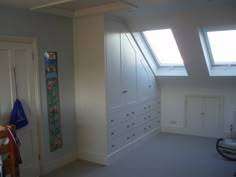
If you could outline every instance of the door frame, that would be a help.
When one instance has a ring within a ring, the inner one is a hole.
[[[39,65],[38,60],[39,62],[38,55],[38,42],[37,38],[33,37],[28,37],[10,36],[4,36],[0,35],[0,42],[4,42],[27,43],[32,45],[32,55],[34,68],[34,72],[35,90],[35,107],[36,111],[35,115],[36,119],[37,126],[36,124],[37,130],[38,141],[39,151],[39,164],[40,174],[42,168],[41,159],[40,157],[42,153],[42,130],[42,125],[41,116],[42,118],[40,95],[40,91],[39,72]]]
[[[187,124],[187,99],[191,97],[206,98],[218,98],[219,100],[220,107],[219,114],[220,114],[219,117],[219,125],[220,123],[219,131],[219,135],[216,137],[221,136],[225,135],[224,134],[224,121],[223,117],[224,113],[224,97],[219,95],[210,95],[194,94],[189,94],[185,95],[185,103],[184,108],[185,106],[184,110],[185,108],[184,115],[184,128],[187,129],[188,129]],[[200,136],[204,136],[204,134],[198,133],[196,133]]]

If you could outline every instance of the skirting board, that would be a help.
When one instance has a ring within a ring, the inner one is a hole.
[[[218,138],[224,137],[224,133],[223,132],[219,132],[214,134],[206,134],[208,133],[201,131],[203,130],[192,130],[184,128],[180,128],[170,127],[163,126],[162,128],[161,126],[161,132],[172,133],[177,134],[192,135],[205,137]]]
[[[141,137],[134,141],[128,144],[122,148],[115,152],[107,156],[107,159],[108,165],[115,161],[116,160],[120,157],[124,155],[135,148],[139,145],[144,143],[145,142],[149,140],[153,137],[159,134],[160,132],[160,128],[157,128]]]
[[[67,155],[61,156],[58,158],[50,161],[42,162],[41,167],[41,176],[44,175],[45,175],[53,171],[70,163],[74,161],[76,161],[77,157],[76,159],[76,152],[68,154]]]
[[[100,154],[92,152],[79,152],[78,155],[78,159],[87,161],[103,165],[108,165],[107,158],[107,156],[103,154]]]

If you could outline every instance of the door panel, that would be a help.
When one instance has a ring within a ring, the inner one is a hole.
[[[215,129],[220,128],[220,102],[219,98],[206,98],[205,101],[205,110],[204,127],[207,129]]]
[[[122,59],[123,65],[122,63],[123,72],[122,70],[123,76],[122,78],[123,82],[123,89],[127,91],[125,94],[126,103],[129,104],[133,103],[136,101],[137,89],[136,70],[136,51],[127,35],[128,34],[123,34],[122,42],[123,44],[123,55]]]
[[[35,92],[34,73],[33,71],[34,67],[32,55],[32,45],[25,43],[0,42],[0,51],[6,50],[7,48],[8,52],[0,52],[0,65],[2,74],[0,75],[4,74],[4,77],[0,76],[0,82],[4,83],[5,91],[0,93],[1,97],[5,102],[5,103],[1,101],[1,105],[5,105],[3,112],[6,112],[8,118],[9,117],[13,104],[16,98],[19,98],[22,103],[27,117],[29,122],[27,126],[21,129],[17,130],[17,134],[22,144],[20,150],[22,158],[23,164],[20,165],[20,176],[27,177],[39,177],[39,162],[38,158],[39,150],[38,145],[37,124],[36,118],[34,114],[35,110]],[[0,118],[3,116],[1,112]]]
[[[188,97],[187,100],[187,128],[194,129],[202,129],[203,125],[203,116],[205,116],[201,113],[203,113],[203,105],[202,98],[194,97]]]
[[[0,44],[0,81],[1,85],[0,90],[1,88],[0,101],[0,119],[5,119],[9,117],[10,115],[12,105],[13,95],[11,87],[12,82],[11,75],[11,62],[10,49],[6,48],[5,46]]]
[[[121,64],[121,36],[120,31],[117,30],[120,29],[120,28],[117,23],[111,23],[113,24],[107,27],[106,42],[106,55],[107,61],[106,59],[107,68],[106,66],[107,72],[107,80],[108,100],[109,104],[107,105],[111,108],[110,109],[108,109],[113,111],[123,106],[124,102],[124,95],[122,92],[122,78],[121,73],[122,75]]]
[[[148,73],[145,66],[143,62],[142,55],[140,54],[139,56],[140,58],[137,63],[138,79],[138,84],[137,82],[138,88],[138,97],[140,100],[144,100],[148,98],[149,96],[149,88],[148,90],[149,82]]]

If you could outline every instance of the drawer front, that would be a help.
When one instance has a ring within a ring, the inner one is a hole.
[[[152,103],[152,108],[155,109],[161,108],[161,100],[159,99],[155,99],[157,100],[153,100]]]
[[[122,120],[122,115],[123,117],[122,111],[116,111],[118,112],[114,112],[109,115],[109,121],[108,119],[109,123],[109,126],[113,126],[119,124]]]
[[[126,122],[122,122],[124,123],[121,123],[112,127],[109,128],[109,134],[111,138],[114,138],[122,135],[123,134],[124,134],[125,129],[124,129]]]
[[[111,139],[110,148],[110,152],[113,152],[121,148],[122,147],[126,144],[126,142],[124,138],[124,136],[122,136],[117,138],[116,138],[112,140]]]

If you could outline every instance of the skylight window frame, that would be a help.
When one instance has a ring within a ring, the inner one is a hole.
[[[219,63],[215,62],[213,55],[213,52],[212,52],[210,43],[207,32],[214,32],[221,31],[236,30],[236,25],[228,25],[226,26],[217,26],[205,27],[202,29],[203,33],[204,40],[206,47],[207,53],[212,67],[231,67],[231,66],[235,67],[236,65],[236,61],[234,62],[229,62]]]
[[[159,67],[166,68],[172,68],[170,69],[177,68],[185,68],[184,63],[182,64],[161,64],[160,60],[159,59],[155,53],[152,49],[152,48],[149,42],[144,33],[146,31],[142,31],[144,32],[141,32],[141,35],[149,51],[153,58],[155,58],[155,61]],[[172,32],[171,28],[167,28],[163,29],[158,29],[156,30],[161,30],[170,29],[171,31],[177,46],[177,47],[179,51],[179,48],[174,36],[173,32]],[[182,60],[183,60],[182,56],[180,52],[180,51],[178,52],[180,53]]]

